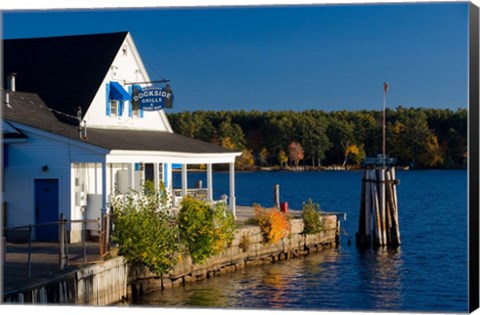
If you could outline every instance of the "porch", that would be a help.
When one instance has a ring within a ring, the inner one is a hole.
[[[71,163],[71,190],[72,210],[70,219],[77,219],[92,220],[97,219],[110,212],[110,205],[113,197],[120,195],[126,196],[133,191],[142,191],[146,182],[152,182],[155,190],[159,191],[164,187],[170,199],[170,206],[177,210],[184,196],[191,196],[207,202],[215,202],[213,194],[213,175],[214,165],[221,164],[228,164],[229,176],[229,190],[222,194],[223,201],[227,202],[230,210],[236,218],[235,173],[234,161],[237,154],[231,154],[219,156],[203,156],[199,154],[195,156],[177,158],[166,156],[168,154],[148,154],[151,152],[144,152],[128,155],[123,152],[119,154],[110,154],[106,156],[106,161],[99,163]],[[197,173],[200,165],[204,165],[206,182],[200,187],[192,188],[192,183],[188,183],[188,173],[194,169]],[[72,226],[71,237],[72,242],[81,240],[78,227]],[[173,174],[174,168],[181,173],[181,180],[174,183]],[[91,223],[89,236],[94,236],[99,227]],[[213,157],[214,163],[208,163]]]

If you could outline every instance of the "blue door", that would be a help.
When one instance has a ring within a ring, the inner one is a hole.
[[[58,179],[35,179],[35,210],[36,224],[43,224],[58,221],[59,217],[59,186]],[[50,224],[36,227],[36,235],[35,239],[38,241],[58,241],[58,224]]]

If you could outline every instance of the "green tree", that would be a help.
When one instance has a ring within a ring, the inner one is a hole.
[[[233,144],[233,149],[238,150],[244,150],[246,147],[246,143],[243,131],[239,125],[232,122],[230,117],[227,117],[227,119],[221,123],[218,132],[218,136],[223,146],[224,142],[227,138],[229,143]]]

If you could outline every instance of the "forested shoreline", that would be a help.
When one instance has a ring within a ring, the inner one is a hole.
[[[242,156],[236,160],[237,169],[252,169],[260,167],[303,168],[307,167],[315,169],[336,166],[353,168],[359,167],[366,157],[375,157],[382,152],[382,130],[383,112],[371,110],[351,111],[335,111],[308,110],[302,111],[200,111],[173,113],[166,114],[175,133],[217,144],[230,149],[242,151]],[[467,109],[452,109],[406,108],[400,106],[394,109],[386,109],[386,150],[389,155],[396,158],[399,165],[414,168],[440,168],[444,169],[465,168],[467,153]]]

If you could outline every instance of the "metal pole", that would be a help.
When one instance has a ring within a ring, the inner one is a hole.
[[[65,266],[64,258],[65,254],[65,240],[64,242],[65,235],[64,228],[65,230],[64,221],[64,217],[63,212],[60,217],[59,226],[59,266],[60,270],[64,270]]]
[[[32,225],[29,225],[29,238],[28,255],[28,265],[27,278],[30,279],[31,277],[31,254],[32,236]]]
[[[69,265],[69,261],[68,244],[68,236],[66,226],[67,221],[68,220],[64,219],[64,234],[65,234],[64,238],[64,242],[65,254],[64,259],[66,267],[67,266]]]
[[[103,249],[103,233],[101,225],[101,219],[99,218],[97,218],[98,222],[98,226],[99,236],[98,241],[99,239],[99,251],[100,259],[104,258],[103,257],[104,252]]]
[[[86,234],[85,235],[86,226],[85,222],[82,222],[82,242],[83,248],[84,262],[87,262],[86,253],[86,248],[85,244]]]

